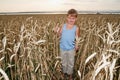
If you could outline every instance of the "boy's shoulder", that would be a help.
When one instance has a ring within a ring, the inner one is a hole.
[[[60,25],[62,26],[67,26],[67,23],[63,23],[63,24]],[[75,23],[73,26],[78,27]]]
[[[64,23],[59,26],[62,28],[68,26],[66,25],[68,24]],[[76,28],[76,29],[79,28],[76,24],[72,26]]]
[[[63,23],[59,26],[62,28],[67,25],[64,23]]]

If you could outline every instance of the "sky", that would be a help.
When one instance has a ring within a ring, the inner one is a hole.
[[[31,11],[29,12],[36,11],[67,11],[69,9],[73,8],[80,11],[96,11],[111,10],[120,10],[120,0],[1,0],[0,3],[0,12],[24,12]]]

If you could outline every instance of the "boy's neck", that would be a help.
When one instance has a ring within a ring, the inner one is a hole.
[[[74,24],[70,24],[66,23],[66,28],[69,30],[73,28]]]
[[[75,24],[70,24],[66,23],[67,27],[73,27],[74,25]]]

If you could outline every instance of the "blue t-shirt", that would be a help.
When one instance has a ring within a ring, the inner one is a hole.
[[[76,26],[74,25],[72,29],[68,29],[66,28],[66,24],[64,24],[62,30],[60,42],[60,49],[65,50],[71,50],[75,48],[75,40],[76,30]]]

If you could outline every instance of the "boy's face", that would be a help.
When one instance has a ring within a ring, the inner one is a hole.
[[[77,19],[76,17],[70,14],[67,16],[67,23],[73,25],[74,25]]]

